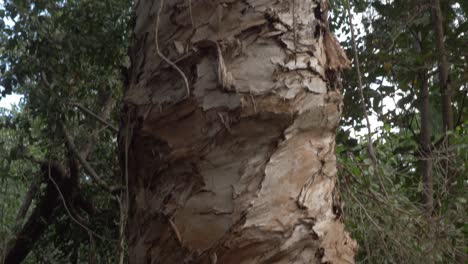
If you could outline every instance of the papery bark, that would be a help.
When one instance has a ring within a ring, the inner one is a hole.
[[[334,153],[336,129],[339,123],[342,104],[339,71],[348,66],[348,60],[328,29],[326,1],[299,0],[291,1],[242,0],[206,1],[166,1],[160,12],[159,35],[155,38],[155,28],[161,1],[141,0],[135,3],[136,18],[133,43],[130,53],[132,65],[129,71],[129,82],[124,99],[124,115],[121,128],[121,147],[122,163],[127,164],[130,202],[128,231],[129,263],[352,263],[356,244],[345,231],[340,218],[340,205],[335,195],[336,161]],[[155,48],[155,40],[163,53],[182,70],[189,81],[190,89],[189,96],[180,73],[158,55]]]

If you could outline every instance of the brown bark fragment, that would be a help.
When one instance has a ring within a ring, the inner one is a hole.
[[[337,70],[348,69],[350,66],[350,62],[346,56],[346,55],[339,45],[339,44],[336,38],[328,31],[325,33],[324,40],[324,45],[326,48],[326,53],[328,60],[328,68],[333,70]]]

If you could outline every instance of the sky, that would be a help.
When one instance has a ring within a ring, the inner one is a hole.
[[[10,94],[12,95],[8,95],[5,97],[1,97],[0,100],[0,108],[5,108],[9,110],[13,109],[12,108],[12,105],[16,105],[19,104],[20,101],[23,96],[16,94]],[[8,20],[4,19],[5,24],[11,26],[13,22],[10,20]],[[3,0],[0,0],[0,9],[3,8]],[[0,86],[0,91],[4,89]]]
[[[17,105],[20,101],[23,96],[22,95],[14,94],[10,94],[12,95],[8,95],[5,97],[0,99],[0,108],[5,108],[9,110],[13,109],[12,108],[12,105]]]

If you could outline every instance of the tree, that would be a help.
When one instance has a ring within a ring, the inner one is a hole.
[[[466,140],[465,102],[466,92],[466,52],[460,49],[462,42],[467,40],[466,31],[468,25],[466,1],[449,0],[440,2],[443,21],[444,41],[446,58],[450,63],[450,78],[453,116],[455,128],[449,134],[456,144],[447,144],[442,107],[444,99],[439,88],[438,69],[440,51],[435,43],[437,34],[431,19],[432,3],[427,1],[375,1],[360,0],[352,1],[354,14],[361,18],[362,25],[355,26],[358,30],[357,48],[359,52],[368,113],[379,121],[376,130],[372,131],[378,164],[377,173],[372,163],[372,157],[365,151],[367,146],[361,143],[364,137],[356,136],[364,118],[362,109],[358,103],[358,77],[351,71],[347,71],[344,79],[345,103],[342,126],[337,139],[342,197],[345,203],[346,225],[361,246],[356,258],[357,262],[382,263],[380,262],[403,263],[463,263],[466,241],[466,231],[463,212],[466,208],[466,149],[463,144]],[[335,19],[333,25],[348,37],[349,26],[340,24],[344,19]],[[333,9],[337,18],[344,14],[342,1],[334,1]],[[349,38],[341,44],[348,49],[350,55],[353,51]],[[447,160],[451,162],[451,173],[446,174]]]
[[[121,156],[128,193],[128,243],[130,263],[181,263],[186,260],[201,263],[311,263],[353,263],[355,243],[344,230],[341,220],[341,207],[335,185],[336,179],[335,136],[341,113],[340,71],[348,66],[348,61],[328,27],[326,1],[306,0],[275,2],[258,0],[246,1],[161,1],[141,0],[136,2],[136,16],[133,45],[130,50],[131,67],[128,72],[128,84],[125,94],[119,141]]]
[[[3,112],[0,119],[0,177],[1,181],[0,204],[0,263],[81,263],[88,259],[99,263],[112,261],[116,254],[119,236],[119,208],[116,189],[118,177],[114,176],[118,161],[115,142],[117,131],[112,124],[116,106],[122,92],[119,68],[125,58],[127,38],[126,30],[131,7],[127,0],[94,1],[18,0],[4,0],[0,6],[0,98],[12,92],[24,95],[23,103],[17,111]]]
[[[146,257],[153,262],[230,263],[247,257],[246,262],[301,262],[301,258],[335,261],[329,238],[344,237],[340,219],[360,245],[355,257],[357,263],[465,263],[467,239],[466,216],[468,205],[466,197],[468,150],[466,95],[467,81],[468,2],[459,0],[435,1],[330,0],[330,30],[342,35],[342,45],[360,68],[360,74],[345,70],[341,89],[338,75],[347,63],[328,32],[325,6],[317,7],[317,1],[294,0],[271,4],[264,0],[182,1],[170,4],[138,2],[138,19],[131,19],[131,0],[0,0],[0,100],[11,92],[23,96],[19,106],[10,110],[0,109],[0,263],[126,263],[128,242],[133,263]],[[334,188],[333,128],[340,110],[342,114],[336,150],[339,177]],[[133,28],[137,32],[131,55],[134,64],[128,73],[127,41]],[[365,116],[378,121],[369,133],[362,133]],[[126,241],[127,196],[131,197],[129,241]],[[355,41],[351,41],[348,8],[355,17]],[[451,92],[451,103],[445,104],[442,78]],[[438,66],[448,66],[448,78],[440,77]],[[127,87],[123,116],[115,110],[122,108],[123,87]],[[444,118],[453,120],[452,128],[445,131]],[[443,116],[444,103],[453,114]],[[343,108],[336,87],[343,91]],[[121,69],[127,78],[124,86],[121,80]],[[441,26],[442,34],[437,35],[436,25]],[[442,41],[444,53],[435,43]],[[337,225],[332,233],[323,230]],[[347,255],[355,245],[349,242]],[[345,203],[342,214],[339,201]]]

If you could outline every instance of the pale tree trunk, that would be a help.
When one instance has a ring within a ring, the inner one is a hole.
[[[316,0],[274,1],[268,0],[166,1],[160,10],[161,1],[137,0],[134,42],[130,51],[132,64],[124,100],[124,115],[121,129],[122,163],[127,165],[129,192],[128,241],[129,263],[352,263],[356,244],[345,231],[340,217],[341,209],[335,190],[336,175],[335,134],[340,118],[342,98],[339,89],[339,70],[347,66],[348,61],[327,27],[326,2]]]

